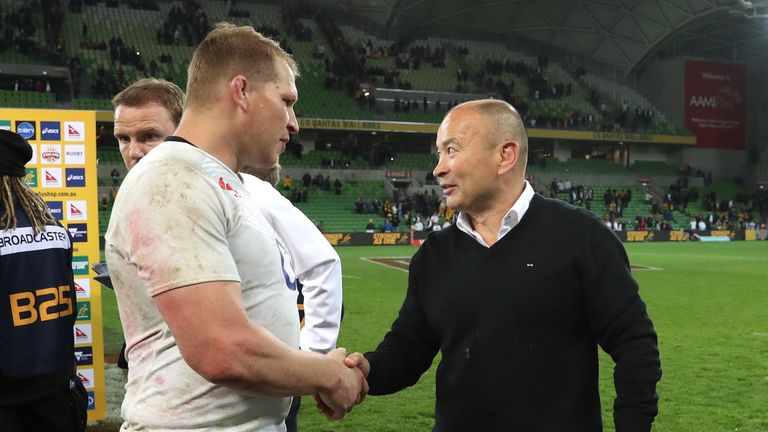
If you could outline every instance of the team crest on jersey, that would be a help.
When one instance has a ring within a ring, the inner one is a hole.
[[[223,178],[224,177],[220,177],[218,183],[221,188],[226,191],[231,191],[233,192],[235,197],[241,197],[241,196],[238,191],[231,187],[230,184],[225,182]]]

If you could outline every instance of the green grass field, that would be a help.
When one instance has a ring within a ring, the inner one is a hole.
[[[733,242],[729,243],[647,243],[626,245],[632,263],[654,267],[660,270],[638,270],[634,273],[657,329],[662,359],[663,377],[659,385],[660,413],[655,423],[654,431],[686,432],[717,431],[768,431],[768,242]],[[410,257],[416,249],[412,247],[348,247],[338,249],[343,261],[345,315],[339,343],[353,352],[373,349],[388,329],[400,306],[407,282],[406,272],[366,261],[360,257]],[[329,422],[316,411],[311,398],[305,398],[299,419],[302,432],[359,431],[385,432],[429,431],[433,425],[434,385],[434,366],[416,386],[391,396],[370,397],[341,422]],[[105,351],[114,355],[121,344],[121,331],[112,293],[107,291],[104,296],[105,332]],[[602,355],[600,371],[605,430],[613,431],[611,411],[614,394],[612,383],[612,363],[608,355]]]

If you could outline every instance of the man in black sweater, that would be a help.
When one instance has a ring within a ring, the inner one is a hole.
[[[616,432],[649,431],[658,412],[656,388],[661,372],[656,333],[630,272],[627,255],[618,239],[592,212],[535,194],[525,179],[527,138],[521,119],[512,106],[496,99],[464,103],[454,108],[443,121],[437,133],[438,164],[434,170],[446,197],[448,207],[460,212],[456,225],[430,235],[411,262],[407,294],[396,321],[377,349],[364,355],[356,353],[347,358],[347,366],[360,367],[367,376],[371,395],[391,394],[414,384],[431,365],[438,350],[443,354],[436,376],[435,431],[602,431],[598,377],[598,345],[615,360],[614,382],[617,396],[613,406]]]

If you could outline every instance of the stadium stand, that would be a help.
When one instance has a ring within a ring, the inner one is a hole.
[[[0,106],[16,108],[52,108],[54,105],[54,95],[48,92],[22,91],[0,90]]]
[[[223,1],[200,2],[199,11],[193,3],[158,2],[153,9],[131,8],[128,4],[88,2],[63,15],[63,47],[70,64],[80,64],[83,72],[73,71],[74,98],[71,102],[72,108],[109,110],[108,99],[128,83],[147,75],[162,77],[183,85],[186,79],[186,66],[201,32],[195,24],[184,24],[184,19],[193,17],[204,25],[224,20],[239,24],[249,24],[276,38],[294,54],[303,72],[297,83],[302,97],[298,109],[300,115],[310,117],[372,119],[395,121],[438,122],[451,105],[467,99],[493,95],[514,101],[526,118],[528,127],[572,128],[649,131],[659,133],[675,133],[663,115],[635,90],[590,74],[578,78],[554,61],[511,50],[501,43],[431,37],[403,42],[381,38],[349,25],[338,26],[327,16],[297,18],[283,13],[282,7],[246,2],[235,4]],[[604,119],[603,104],[614,113],[624,101],[655,113],[648,126]],[[51,98],[0,96],[0,103],[6,106],[53,107]],[[0,59],[13,63],[35,63],[29,56],[12,49],[0,50]],[[364,57],[364,70],[350,76],[341,73],[356,54]],[[37,27],[29,35],[34,44],[43,46],[46,40],[45,29]],[[417,92],[392,96],[386,89],[413,90]],[[592,89],[599,93],[600,101],[590,100]],[[346,48],[344,57],[337,56],[340,47]],[[403,109],[393,108],[396,100]],[[128,32],[125,24],[132,23]]]
[[[358,214],[355,210],[355,202],[357,198],[385,200],[386,198],[382,182],[370,181],[359,181],[354,183],[344,182],[341,195],[337,195],[333,188],[329,191],[319,187],[310,187],[308,191],[308,197],[306,202],[294,202],[295,205],[317,224],[322,224],[326,232],[363,232],[368,219],[373,218],[380,226],[383,216],[374,214]],[[289,199],[291,194],[280,186],[278,189]]]
[[[595,104],[600,106],[605,115],[613,117],[615,122],[628,129],[641,132],[662,133],[675,134],[674,128],[657,108],[636,90],[599,76],[588,73],[583,75],[582,79],[590,88],[595,90],[599,100],[594,100]]]
[[[545,168],[532,165],[530,171],[534,172],[545,171],[555,173],[581,174],[585,173],[600,174],[617,174],[622,175],[629,174],[628,170],[620,165],[610,161],[598,159],[570,159],[566,161],[561,161],[555,158],[549,158],[546,162]]]
[[[552,59],[497,42],[431,37],[401,40],[383,38],[349,24],[337,25],[332,16],[313,13],[295,14],[276,4],[219,1],[135,3],[138,7],[119,2],[69,2],[70,9],[61,15],[61,46],[63,63],[69,63],[75,90],[63,106],[57,93],[39,89],[42,82],[25,81],[14,89],[13,81],[1,83],[0,104],[5,107],[51,108],[64,106],[80,109],[111,110],[110,97],[125,84],[146,75],[161,76],[183,85],[186,80],[186,67],[194,47],[207,25],[221,20],[250,25],[275,38],[296,57],[302,72],[297,81],[301,97],[296,112],[302,117],[437,123],[454,103],[490,95],[510,100],[520,109],[527,127],[672,134],[678,133],[665,115],[637,90],[588,71],[574,71]],[[598,193],[615,184],[634,184],[636,178],[678,179],[678,168],[662,161],[635,161],[629,168],[605,159],[584,159],[573,156],[569,159],[549,157],[528,166],[532,175],[585,177],[585,185]],[[433,154],[402,151],[383,164],[337,151],[309,148],[304,154],[288,152],[281,159],[286,170],[371,169],[411,170],[420,178],[434,166]],[[0,50],[0,63],[50,64],[57,53],[31,48],[48,46],[54,31],[40,24],[39,16],[26,3],[9,0],[0,0],[3,10],[25,23]],[[365,218],[348,218],[332,214],[328,209],[341,205],[347,211],[354,208],[348,200],[358,193],[384,200],[383,190],[364,190],[364,183],[346,188],[341,196],[313,189],[303,207],[314,219],[324,219],[327,229],[357,229]],[[721,199],[742,198],[748,192],[724,179],[696,190],[699,198],[671,211],[677,221],[706,212],[706,197]],[[110,194],[112,185],[109,175],[114,168],[125,175],[117,149],[99,149],[99,175],[100,193]],[[653,212],[653,205],[637,198],[626,210],[631,217]],[[768,151],[761,155],[754,170],[758,179],[768,179]],[[600,216],[607,210],[597,202],[591,209]],[[41,14],[49,22],[55,11]],[[654,196],[661,200],[664,192],[662,187]]]

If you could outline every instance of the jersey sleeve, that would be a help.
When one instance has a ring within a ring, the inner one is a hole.
[[[341,261],[337,253],[311,220],[269,184],[247,174],[243,174],[245,185],[256,201],[257,206],[286,246],[297,278],[303,285],[302,292],[304,299],[304,325],[300,334],[300,346],[302,350],[326,353],[335,348],[338,337],[341,317],[342,299],[342,284]]]
[[[226,194],[209,178],[183,165],[166,164],[161,166],[146,167],[134,181],[121,187],[114,206],[107,234],[108,257],[114,254],[138,269],[138,273],[152,297],[169,290],[188,285],[213,281],[240,281],[235,262],[229,250],[228,234],[236,224],[237,215]],[[110,262],[110,268],[121,269]]]

